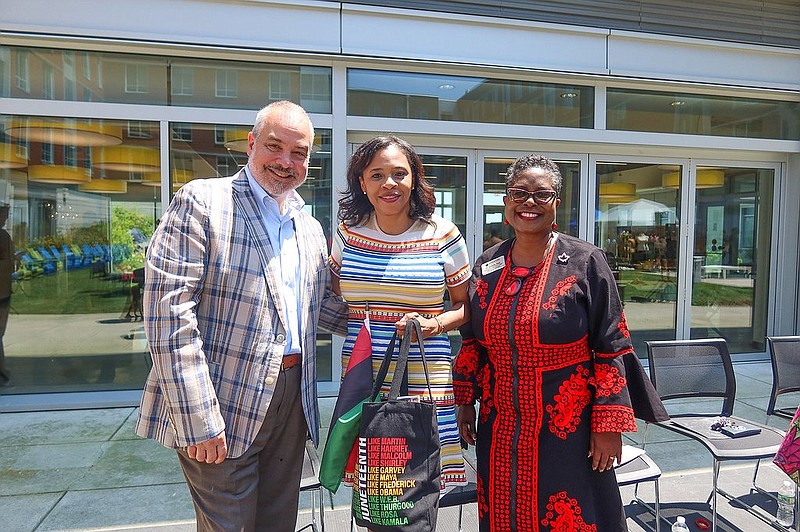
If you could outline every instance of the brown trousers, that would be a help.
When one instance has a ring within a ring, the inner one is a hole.
[[[201,463],[189,458],[185,450],[178,450],[179,460],[191,494],[196,512],[198,532],[240,531],[245,532],[273,531],[278,532],[294,532],[298,510],[299,488],[308,429],[302,407],[300,391],[301,366],[299,365],[279,373],[274,394],[262,426],[253,444],[238,458],[225,460],[220,464]]]

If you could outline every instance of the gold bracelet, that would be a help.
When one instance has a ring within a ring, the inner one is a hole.
[[[434,334],[438,335],[442,334],[444,331],[444,326],[440,320],[438,316],[434,316],[434,320],[435,320],[438,326],[438,331]]]

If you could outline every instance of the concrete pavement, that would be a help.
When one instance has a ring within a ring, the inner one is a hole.
[[[192,504],[174,453],[151,441],[140,439],[133,434],[136,408],[119,408],[0,414],[0,530],[11,532],[68,531],[192,531],[194,527]],[[699,530],[693,522],[699,515],[710,519],[710,509],[706,501],[711,488],[711,457],[699,443],[687,440],[657,427],[650,427],[648,434],[647,452],[661,468],[660,491],[662,514],[672,522],[677,514],[686,516],[692,530]],[[736,415],[763,422],[772,379],[769,361],[736,364],[737,390]],[[758,504],[774,516],[776,510],[774,501],[748,493],[754,462],[735,462],[722,468],[721,486],[744,500]],[[735,505],[719,498],[720,531],[767,531],[773,529]],[[348,492],[345,488],[333,496],[326,495],[325,523],[328,531],[349,530]],[[633,497],[633,486],[621,488],[631,532],[640,531],[653,524],[653,517],[635,503],[629,504]],[[762,464],[758,484],[774,493],[786,476],[770,464]],[[457,509],[442,509],[438,531],[457,531]],[[464,509],[464,531],[476,531],[476,506],[472,503]],[[309,522],[309,497],[304,493],[298,518],[298,528]],[[329,421],[335,399],[321,399],[322,420]],[[638,494],[647,501],[653,501],[653,484],[642,484]],[[642,430],[625,436],[629,443],[641,445]],[[784,429],[789,423],[774,417],[768,424]],[[662,530],[669,531],[668,525],[662,522]]]

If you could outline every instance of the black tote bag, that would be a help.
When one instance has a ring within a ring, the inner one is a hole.
[[[422,332],[418,320],[409,320],[400,347],[389,396],[386,401],[365,403],[362,407],[358,444],[357,480],[353,487],[352,512],[357,524],[378,532],[435,532],[440,492],[440,446],[435,404],[433,400],[422,341]],[[416,332],[431,400],[407,400],[398,398],[407,367],[409,350],[412,342],[412,332]],[[393,339],[378,372],[372,397],[378,397],[392,358],[395,343]]]

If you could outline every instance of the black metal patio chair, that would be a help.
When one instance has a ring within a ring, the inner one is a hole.
[[[793,401],[793,405],[780,408],[775,407],[779,396],[790,393],[800,392],[800,336],[767,336],[767,342],[771,360],[773,384],[766,412],[767,416],[774,415],[790,420],[794,418],[798,403]],[[800,394],[797,399],[800,400]]]
[[[670,411],[670,420],[655,424],[661,427],[696,440],[706,447],[713,457],[713,488],[709,497],[712,513],[712,531],[717,531],[717,494],[737,503],[762,520],[779,529],[786,530],[774,519],[723,490],[718,484],[721,462],[728,461],[755,460],[770,458],[776,454],[785,433],[768,426],[733,415],[736,390],[735,374],[726,341],[720,338],[710,339],[659,341],[646,342],[648,354],[650,377],[660,397]],[[737,427],[751,428],[758,433],[737,437],[726,435],[722,430],[733,431]],[[679,410],[671,407],[679,399],[698,400],[690,402],[691,411],[686,412],[685,405]],[[706,399],[718,399],[722,401],[722,410],[705,410],[708,406]],[[772,495],[756,485],[754,480],[752,489],[768,496]]]

